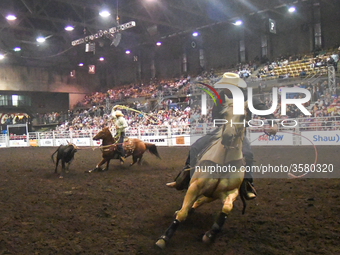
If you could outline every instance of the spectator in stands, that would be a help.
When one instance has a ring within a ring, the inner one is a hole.
[[[336,54],[336,52],[333,52],[332,56],[331,54],[331,58],[333,58],[334,62],[334,66],[336,72],[337,70],[337,66],[339,62],[339,56],[340,55]],[[340,50],[339,51],[340,53]]]
[[[306,73],[305,69],[302,69],[302,70],[299,75],[301,79],[302,78],[305,78],[306,77]]]

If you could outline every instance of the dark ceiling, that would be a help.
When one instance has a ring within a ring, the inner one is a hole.
[[[232,22],[250,15],[261,15],[267,12],[280,14],[286,12],[288,6],[294,2],[296,6],[300,3],[314,0],[211,0],[97,0],[1,0],[0,5],[0,51],[5,52],[8,63],[27,65],[54,66],[69,66],[80,62],[85,52],[85,44],[72,46],[71,42],[87,35],[92,35],[101,30],[106,30],[117,26],[117,17],[119,17],[119,24],[124,24],[131,21],[135,21],[137,25],[121,32],[121,40],[116,38],[117,34],[109,38],[96,39],[96,52],[111,53],[136,48],[142,45],[154,45],[157,41],[190,33],[196,29],[206,29],[222,22]],[[111,13],[109,17],[105,19],[99,16],[99,11],[104,7],[108,8]],[[38,44],[35,39],[40,35],[47,38],[45,43]],[[5,18],[10,13],[17,15],[16,21],[9,21]],[[68,24],[72,24],[76,28],[70,32],[65,31],[64,27]],[[15,46],[21,46],[21,52],[12,51]],[[119,43],[116,47],[110,44],[114,41]]]

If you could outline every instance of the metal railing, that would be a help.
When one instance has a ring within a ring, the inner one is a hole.
[[[209,133],[215,129],[212,123],[197,123],[197,124],[177,126],[144,126],[127,128],[126,136],[133,138],[138,138],[144,141],[153,142],[161,146],[176,146],[180,145],[189,146],[191,137],[199,138]],[[282,122],[278,121],[278,132],[276,136],[272,138],[265,137],[268,140],[275,140],[275,145],[280,145],[280,139],[282,140],[284,136],[289,138],[288,142],[286,141],[281,145],[304,145],[303,140],[299,134],[307,134],[313,137],[321,137],[325,135],[340,137],[340,116],[332,117],[305,118],[291,119],[286,119],[283,126]],[[42,146],[58,146],[62,144],[73,143],[79,146],[99,146],[100,142],[92,140],[93,136],[97,134],[99,130],[79,130],[75,131],[59,131],[37,132],[30,132],[25,135],[18,136],[5,134],[0,134],[0,147]],[[246,132],[250,141],[255,137],[259,137],[259,141],[263,140],[264,128],[270,126],[268,122],[263,127],[248,127]],[[337,145],[338,141],[331,144],[326,143],[321,145]],[[177,143],[177,141],[182,141],[185,137],[185,142]],[[261,145],[263,144],[254,143],[254,145]],[[112,134],[115,134],[115,130],[112,130]],[[269,142],[263,145],[271,145]],[[340,144],[340,138],[338,139]]]

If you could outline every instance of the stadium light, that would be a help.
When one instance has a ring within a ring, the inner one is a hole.
[[[79,63],[78,66],[82,67],[84,64],[83,63]]]
[[[295,12],[296,10],[295,6],[292,6],[288,8],[288,11],[291,13]]]
[[[104,57],[100,57],[99,60],[100,61],[104,61]]]
[[[66,25],[64,29],[67,31],[73,31],[74,29],[75,28],[71,25],[67,25],[67,27]]]
[[[196,37],[200,34],[196,31],[192,33],[192,36]]]
[[[20,47],[16,47],[13,49],[16,53],[17,52],[21,51],[21,48]]]
[[[131,53],[130,50],[126,50],[125,53],[126,54],[130,54]]]
[[[109,11],[105,10],[101,11],[99,14],[100,16],[105,18],[110,16],[111,14]]]
[[[161,42],[157,42],[156,44],[157,46],[161,46],[163,44]]]
[[[40,36],[41,37],[39,37],[35,40],[40,43],[41,43],[45,42],[45,38]]]
[[[4,59],[5,57],[1,52],[0,55],[0,60]]]
[[[8,14],[6,17],[7,20],[12,21],[16,20],[18,18],[16,16],[12,14]]]
[[[238,20],[233,23],[235,26],[239,26],[243,24],[242,20]]]

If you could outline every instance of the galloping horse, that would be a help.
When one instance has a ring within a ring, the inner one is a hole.
[[[220,232],[227,216],[233,207],[233,203],[240,193],[241,198],[245,209],[245,205],[244,194],[245,190],[243,182],[244,172],[239,170],[244,163],[242,152],[242,143],[245,129],[243,125],[246,115],[247,102],[245,102],[245,108],[244,115],[239,115],[233,116],[233,100],[226,97],[226,102],[222,111],[228,123],[219,128],[219,130],[214,138],[203,153],[196,166],[183,202],[181,209],[176,212],[176,217],[164,234],[160,237],[156,243],[157,246],[163,249],[173,235],[180,223],[184,221],[192,210],[197,208],[205,203],[211,202],[217,199],[221,200],[223,205],[222,210],[217,220],[209,231],[204,234],[203,241],[207,243],[213,240],[218,232]],[[223,173],[217,173],[217,169],[224,169]],[[213,169],[216,171],[212,174]],[[230,166],[229,171],[227,166]]]
[[[95,169],[88,171],[91,172],[101,170],[101,166],[106,162],[106,167],[102,170],[105,171],[109,169],[109,163],[111,159],[119,159],[119,153],[117,152],[117,148],[118,144],[116,143],[118,139],[114,138],[111,133],[109,129],[105,127],[93,137],[93,140],[98,140],[102,139],[102,148],[101,146],[102,154],[102,160],[97,164]],[[156,145],[149,143],[145,143],[139,139],[133,138],[128,138],[123,141],[123,146],[126,156],[127,157],[132,155],[134,161],[129,165],[131,166],[137,162],[138,159],[138,164],[141,164],[141,160],[144,153],[147,150],[152,154],[159,158],[160,158],[157,149]]]

